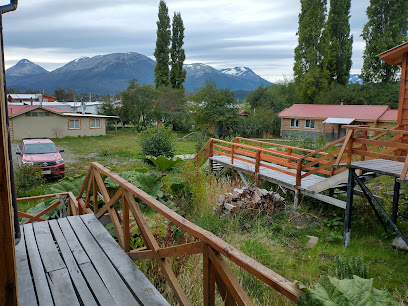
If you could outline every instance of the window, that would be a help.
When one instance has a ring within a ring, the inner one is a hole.
[[[90,128],[100,128],[101,126],[100,119],[90,119]]]
[[[31,117],[31,113],[30,112],[26,112],[28,113],[25,113],[25,117]]]
[[[291,119],[291,123],[290,126],[293,127],[299,127],[299,119]]]
[[[314,129],[315,127],[315,120],[310,119],[306,119],[305,122],[305,128],[309,128]]]
[[[38,117],[38,112],[32,112],[31,115],[32,113],[32,117]]]
[[[69,129],[80,129],[80,120],[78,119],[70,119],[69,122]]]

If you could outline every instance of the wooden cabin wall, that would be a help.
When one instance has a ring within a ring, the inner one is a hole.
[[[401,66],[401,71],[400,90],[399,99],[398,114],[397,123],[403,126],[404,130],[408,130],[408,72],[407,68],[408,64],[408,53],[403,54],[403,60]]]
[[[10,180],[10,168],[8,150],[8,135],[6,121],[5,94],[4,89],[3,67],[0,60],[0,305],[18,305],[17,271],[16,271],[14,230]]]

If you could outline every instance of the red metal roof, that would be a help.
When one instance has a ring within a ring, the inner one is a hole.
[[[60,114],[67,113],[71,113],[72,111],[67,110],[54,107],[45,106],[31,105],[8,105],[8,111],[9,117],[12,117],[17,116],[23,113],[39,108],[50,111],[54,113],[58,113]]]
[[[336,118],[353,118],[359,121],[376,121],[390,108],[386,105],[333,105],[311,104],[295,104],[288,108],[282,111],[278,115],[279,117],[294,118],[320,118],[324,119],[333,117]]]
[[[382,121],[396,121],[397,119],[398,114],[398,110],[389,109],[377,120]]]

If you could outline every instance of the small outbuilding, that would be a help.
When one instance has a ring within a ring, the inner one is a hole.
[[[366,125],[377,128],[382,128],[396,126],[398,110],[392,110],[386,105],[332,105],[310,104],[295,104],[277,114],[281,119],[281,137],[287,137],[295,133],[300,133],[305,137],[309,137],[316,138],[320,136],[324,136],[329,140],[335,140],[346,135],[342,125],[354,124],[355,125]]]
[[[76,113],[61,109],[48,106],[20,105],[9,105],[8,109],[10,133],[10,139],[15,140],[31,137],[38,137],[59,138],[67,136],[93,136],[106,135],[107,120],[118,120],[118,116],[110,116],[83,114]]]

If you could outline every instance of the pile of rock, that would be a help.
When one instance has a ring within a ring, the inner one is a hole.
[[[219,196],[218,202],[213,209],[214,213],[227,216],[234,216],[239,211],[247,211],[254,214],[260,211],[264,212],[269,215],[277,213],[285,208],[285,200],[277,193],[254,187],[249,187],[241,189],[235,188],[232,193],[227,193]]]

